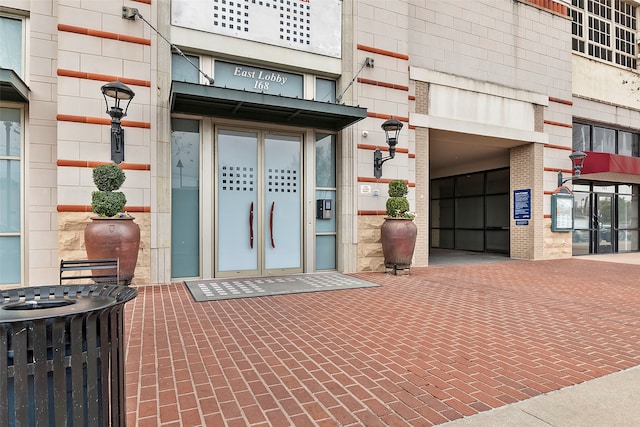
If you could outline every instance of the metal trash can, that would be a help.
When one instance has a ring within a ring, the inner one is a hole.
[[[125,366],[123,337],[124,304],[137,296],[137,289],[125,286],[96,284],[92,285],[66,285],[19,288],[0,291],[0,393],[5,394],[0,400],[0,426],[126,426],[125,395]]]

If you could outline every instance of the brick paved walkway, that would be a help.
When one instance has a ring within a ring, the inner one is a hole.
[[[573,259],[566,260],[505,262],[490,264],[413,268],[411,276],[395,276],[378,273],[357,274],[361,278],[379,283],[382,287],[200,303],[195,303],[183,284],[139,288],[140,295],[126,306],[128,424],[132,426],[406,426],[430,426],[484,411],[640,364],[640,266]]]

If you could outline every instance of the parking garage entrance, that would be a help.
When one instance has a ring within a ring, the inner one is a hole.
[[[494,170],[477,172],[431,180],[430,191],[430,222],[431,226],[430,241],[430,248],[448,249],[509,254],[510,248],[509,216],[510,210],[509,199],[509,167]]]

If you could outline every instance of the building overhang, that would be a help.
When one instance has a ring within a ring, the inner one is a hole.
[[[20,102],[25,103],[29,102],[29,88],[21,78],[11,69],[0,68],[0,100],[5,101]]]
[[[640,183],[640,158],[609,153],[586,151],[587,157],[581,170],[580,178],[599,181],[627,183]]]
[[[366,108],[267,94],[184,82],[172,81],[170,97],[170,108],[172,113],[180,113],[243,120],[248,120],[286,125],[338,131],[343,129],[363,119],[368,115]]]

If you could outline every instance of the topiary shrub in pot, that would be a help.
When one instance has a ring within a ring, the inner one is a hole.
[[[389,182],[388,191],[389,197],[386,202],[386,212],[388,217],[395,218],[404,218],[413,219],[414,215],[409,212],[410,208],[409,202],[406,196],[408,193],[408,186],[406,182],[402,180],[393,180]]]
[[[396,275],[398,270],[409,270],[413,256],[417,234],[417,227],[413,221],[415,215],[410,212],[409,200],[405,197],[408,193],[408,186],[406,182],[402,180],[393,180],[389,182],[389,197],[386,203],[386,210],[387,216],[381,228],[381,240],[385,266],[385,270],[390,268]]]
[[[126,177],[124,171],[114,163],[99,166],[93,169],[93,182],[99,190],[92,192],[92,211],[101,217],[113,217],[120,213],[123,213],[126,202],[126,198],[123,192],[117,191],[125,181]]]
[[[125,212],[126,198],[123,192],[117,191],[125,181],[126,177],[124,171],[114,163],[97,166],[93,171],[93,181],[98,190],[92,193],[92,212],[98,216],[91,218],[92,222],[85,227],[85,243],[88,259],[102,259],[117,258],[119,262],[119,270],[120,282],[129,285],[133,277],[138,255],[140,240],[140,230],[138,225],[133,222],[134,218]],[[93,274],[100,274],[98,271]]]

